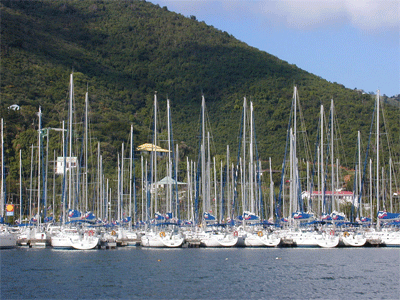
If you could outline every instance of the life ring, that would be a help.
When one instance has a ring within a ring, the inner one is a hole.
[[[166,237],[165,232],[160,232],[160,237],[165,237],[165,235]]]
[[[114,236],[116,235],[116,232],[113,230],[112,229],[111,235]]]
[[[344,237],[349,237],[350,234],[346,231],[345,233],[344,231],[344,235],[343,233]]]
[[[335,234],[334,230],[331,230],[330,233],[330,235],[334,235]]]
[[[237,237],[238,235],[238,231],[234,231],[233,234],[234,237]]]
[[[89,230],[87,234],[89,235],[87,236],[93,236],[94,235],[94,231],[93,230]]]
[[[257,235],[260,237],[264,236],[263,235],[263,232],[262,231],[258,231]]]

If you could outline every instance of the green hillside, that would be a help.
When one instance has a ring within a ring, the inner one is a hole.
[[[341,84],[329,82],[237,40],[232,36],[202,22],[171,12],[166,8],[143,1],[85,1],[1,1],[1,115],[6,121],[6,158],[10,164],[11,176],[18,178],[19,149],[23,150],[24,168],[28,173],[30,161],[30,144],[37,144],[38,108],[42,107],[44,127],[61,127],[61,121],[67,120],[69,75],[74,72],[76,123],[82,124],[85,92],[89,92],[91,131],[93,141],[100,141],[106,173],[115,176],[115,165],[122,142],[127,142],[131,123],[134,127],[136,145],[151,141],[154,94],[157,90],[160,109],[160,123],[165,124],[166,97],[171,100],[173,129],[175,142],[181,145],[180,151],[182,158],[188,154],[193,160],[197,156],[201,95],[205,96],[215,154],[225,155],[226,144],[230,144],[231,156],[236,157],[243,96],[254,102],[259,155],[266,162],[271,155],[275,170],[280,168],[284,152],[287,128],[294,85],[298,86],[304,119],[312,150],[316,139],[320,105],[324,103],[327,117],[330,100],[334,98],[342,148],[342,164],[349,168],[354,166],[357,131],[361,130],[364,149],[367,143],[375,97],[344,88]],[[399,139],[400,133],[399,108],[394,106],[385,106],[388,136],[393,143],[394,160],[399,161],[400,146]],[[18,112],[6,109],[14,103],[22,107]],[[54,140],[50,148],[60,150],[60,140]]]

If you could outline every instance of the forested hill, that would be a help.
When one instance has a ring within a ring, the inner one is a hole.
[[[243,97],[254,102],[256,130],[259,154],[264,161],[272,156],[273,164],[279,168],[282,162],[294,84],[298,87],[303,114],[311,145],[315,144],[320,107],[324,103],[327,116],[331,98],[334,99],[341,141],[349,166],[354,162],[357,131],[361,130],[364,146],[367,142],[374,104],[374,97],[351,90],[338,83],[331,83],[269,54],[249,46],[230,35],[191,17],[186,17],[145,1],[4,1],[0,2],[1,16],[1,114],[6,123],[6,153],[9,160],[17,168],[17,151],[21,148],[29,165],[30,144],[36,144],[38,119],[36,113],[41,105],[43,116],[43,127],[60,127],[61,120],[67,120],[69,77],[74,72],[75,94],[75,110],[82,115],[85,91],[89,93],[90,109],[91,135],[100,141],[106,166],[115,168],[116,155],[122,142],[127,142],[131,123],[134,127],[135,145],[150,141],[154,95],[157,90],[163,125],[167,96],[171,101],[174,140],[181,145],[181,156],[189,155],[193,158],[197,156],[201,95],[205,97],[215,153],[223,155],[228,143],[233,153],[237,153],[237,147]],[[396,141],[394,153],[399,153],[399,109],[391,105],[385,110],[391,139]],[[19,111],[8,110],[13,103],[22,107]]]

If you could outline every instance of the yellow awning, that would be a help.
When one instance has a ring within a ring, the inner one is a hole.
[[[146,151],[150,152],[154,151],[159,152],[171,152],[158,146],[154,145],[150,143],[146,143],[137,147],[136,150],[141,151]]]

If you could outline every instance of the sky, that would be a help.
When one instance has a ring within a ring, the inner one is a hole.
[[[151,2],[188,17],[193,15],[200,21],[226,32],[248,45],[275,56],[306,71],[321,77],[331,82],[336,82],[350,89],[361,89],[368,93],[380,91],[381,95],[393,96],[400,93],[400,0],[216,0],[148,0]]]

